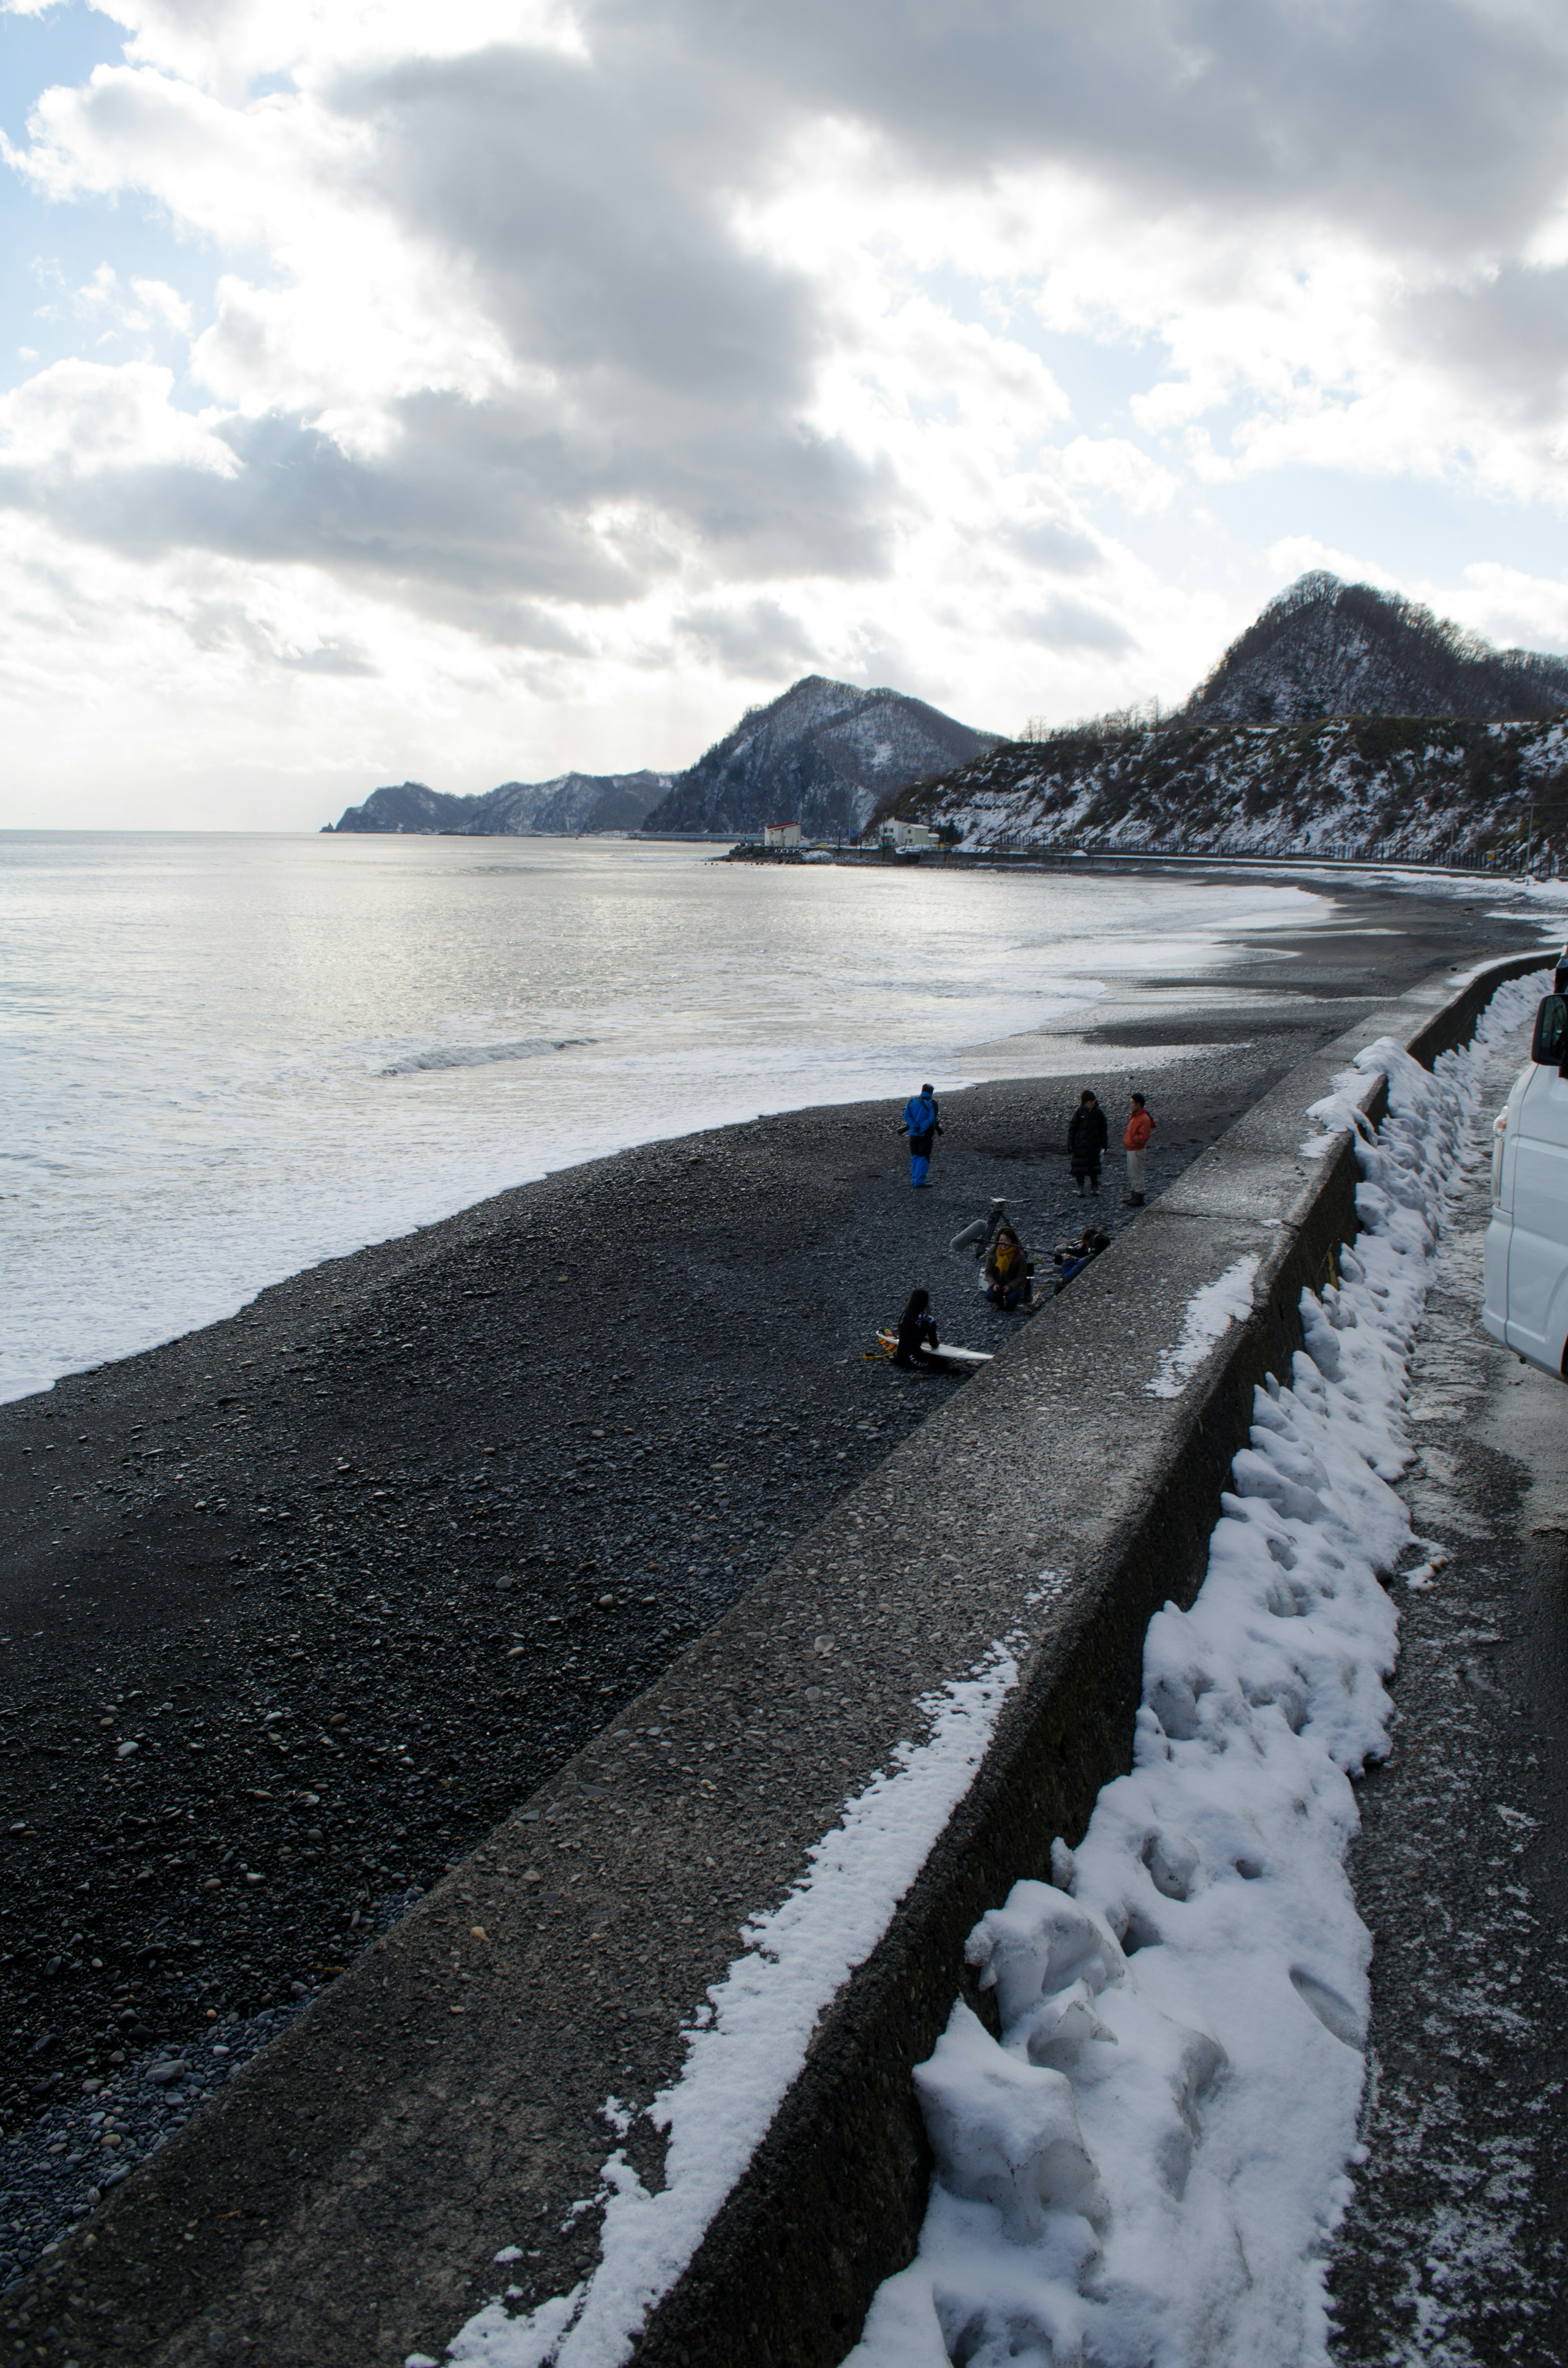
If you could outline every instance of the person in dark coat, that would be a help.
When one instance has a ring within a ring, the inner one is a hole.
[[[914,1189],[926,1189],[928,1179],[929,1165],[937,1134],[941,1133],[937,1099],[931,1084],[924,1084],[917,1097],[911,1098],[904,1110],[902,1129],[908,1136],[911,1159],[911,1181]]]
[[[939,1346],[937,1325],[929,1310],[929,1292],[924,1288],[916,1288],[911,1294],[897,1327],[897,1342],[892,1356],[892,1362],[903,1367],[931,1367],[935,1360],[932,1354]]]
[[[1108,1121],[1092,1090],[1085,1088],[1067,1129],[1070,1168],[1080,1196],[1099,1190],[1101,1164],[1108,1141]]]

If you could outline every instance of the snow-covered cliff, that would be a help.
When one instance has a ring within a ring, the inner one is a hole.
[[[1532,825],[1536,847],[1568,848],[1568,719],[1498,723],[1373,716],[1308,725],[1266,727],[1188,723],[1131,732],[1087,726],[1033,743],[1006,743],[935,783],[901,795],[893,811],[935,825],[953,825],[963,848],[1101,846],[1190,851],[1403,850],[1436,858],[1451,851],[1471,856],[1515,846]]]

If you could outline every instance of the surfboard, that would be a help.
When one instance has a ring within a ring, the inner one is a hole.
[[[926,1352],[931,1357],[950,1361],[975,1365],[992,1360],[992,1352],[980,1352],[946,1343],[942,1343],[935,1349],[928,1349]],[[890,1355],[897,1349],[897,1332],[879,1328],[878,1338]]]

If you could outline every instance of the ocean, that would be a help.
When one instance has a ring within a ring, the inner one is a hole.
[[[964,1052],[1089,1008],[1111,978],[1209,970],[1248,926],[1310,921],[1322,903],[1287,885],[865,869],[723,866],[705,849],[591,841],[16,833],[0,835],[0,1400],[40,1391],[61,1375],[142,1349],[227,1315],[288,1274],[450,1214],[500,1190],[616,1149],[786,1109],[886,1097],[891,1117],[926,1077],[948,1088],[992,1073]]]

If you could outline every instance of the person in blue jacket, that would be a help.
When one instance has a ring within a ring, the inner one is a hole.
[[[928,1181],[929,1166],[936,1136],[942,1132],[933,1087],[928,1083],[922,1086],[919,1096],[911,1099],[905,1106],[901,1131],[908,1135],[911,1159],[911,1182],[914,1189],[924,1189]]]

